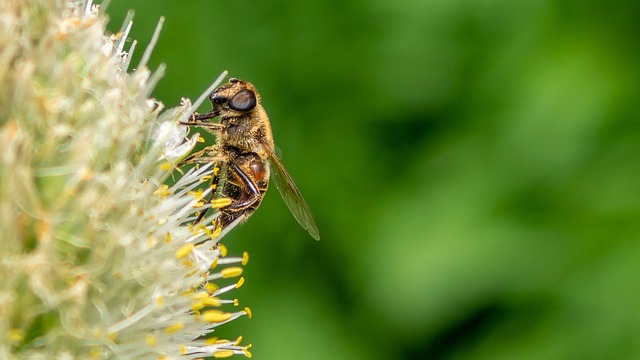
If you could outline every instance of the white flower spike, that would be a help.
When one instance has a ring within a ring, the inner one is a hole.
[[[212,223],[219,214],[215,204],[205,203],[210,190],[196,190],[212,172],[210,165],[191,169],[182,176],[174,171],[175,185],[164,185],[178,161],[188,155],[199,138],[198,133],[188,137],[184,127],[177,125],[192,113],[191,103],[185,99],[180,106],[162,112],[163,105],[149,97],[164,68],[151,72],[145,67],[153,46],[149,46],[135,72],[127,73],[135,41],[127,52],[123,49],[133,21],[129,15],[119,33],[105,36],[106,21],[99,8],[89,0],[3,0],[0,6],[0,212],[0,359],[27,358],[88,359],[193,359],[211,356],[219,358],[239,354],[250,357],[249,347],[234,341],[214,339],[210,335],[218,325],[252,314],[248,308],[238,308],[238,300],[225,298],[231,290],[243,285],[242,268],[249,257],[225,257],[226,249],[219,242],[235,223],[220,231]],[[191,226],[198,210],[213,208],[198,226]],[[151,42],[156,42],[160,25]]]

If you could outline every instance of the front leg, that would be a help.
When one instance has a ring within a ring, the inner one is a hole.
[[[180,162],[177,166],[180,167],[190,164],[206,164],[214,162],[223,162],[228,161],[228,157],[220,154],[213,145],[200,151],[194,153],[190,155]]]
[[[225,127],[225,126],[219,123],[200,122],[192,121],[188,121],[186,122],[180,122],[181,125],[190,126],[195,126],[203,128],[203,129],[217,137],[219,137],[221,132]]]
[[[219,137],[219,133],[226,127],[219,123],[215,123],[202,121],[212,119],[218,115],[216,111],[211,111],[205,114],[199,114],[195,113],[190,116],[188,121],[181,121],[180,124],[186,126],[195,126],[200,127],[204,129],[208,132]]]

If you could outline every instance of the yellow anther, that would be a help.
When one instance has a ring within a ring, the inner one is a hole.
[[[249,345],[244,348],[243,349],[244,355],[248,358],[252,358],[252,356],[251,351],[250,353],[248,349],[252,346],[251,344]]]
[[[180,353],[183,357],[186,353],[186,349],[185,345],[180,345]]]
[[[202,303],[207,306],[212,306],[217,307],[221,306],[221,300],[215,297],[207,297],[207,298],[202,300]]]
[[[245,281],[243,277],[241,277],[238,281],[236,285],[236,289],[237,288],[241,287],[244,283]]]
[[[217,188],[217,184],[213,183],[210,185],[210,186],[212,190],[215,190]]]
[[[196,191],[189,191],[187,194],[196,198],[197,199],[203,198],[202,197],[203,193],[203,189],[199,189]]]
[[[220,287],[215,284],[211,283],[208,283],[205,287],[208,292],[212,293],[218,290],[219,288]]]
[[[193,293],[191,297],[192,297],[193,300],[197,301],[201,301],[209,297],[209,294],[208,294],[204,292],[196,292],[198,293]]]
[[[97,347],[92,347],[90,351],[90,359],[94,359],[97,360],[102,358],[101,348]]]
[[[173,165],[170,163],[162,163],[164,164],[160,164],[162,165],[160,166],[162,170],[167,171],[173,168]]]
[[[248,320],[249,319],[253,318],[252,317],[252,313],[250,308],[249,307],[245,307],[244,311],[246,312]]]
[[[185,291],[181,294],[181,295],[186,297],[191,296],[195,293],[194,289],[190,289]]]
[[[204,182],[208,181],[208,180],[212,179],[212,176],[211,175],[207,175],[202,177],[199,179],[199,181]]]
[[[220,168],[218,167],[214,167],[213,170],[213,174],[214,176],[219,174],[220,170]]]
[[[224,244],[220,244],[219,248],[221,253],[221,257],[226,257],[228,251],[225,245]]]
[[[194,248],[194,245],[192,244],[185,244],[176,251],[176,258],[181,259],[185,257],[191,253]]]
[[[242,264],[243,266],[247,265],[247,264],[249,260],[249,256],[248,252],[244,252],[242,258]]]
[[[213,356],[215,357],[213,358],[228,358],[233,356],[234,354],[235,353],[231,350],[219,350],[215,352],[214,352]]]
[[[192,206],[195,208],[199,208],[205,205],[205,202],[203,201],[199,201],[197,202]]]
[[[200,231],[204,232],[207,236],[211,236],[212,232],[209,229],[202,225],[199,229],[200,229]]]
[[[212,206],[212,208],[216,208],[217,209],[226,207],[232,204],[233,200],[229,198],[224,197],[224,198],[213,199],[211,202]]]
[[[198,142],[202,143],[206,141],[202,136],[198,136],[197,141]]]
[[[185,261],[184,263],[183,261],[183,266],[187,267],[185,268],[190,268],[195,267],[195,264],[193,262],[189,261]],[[185,276],[189,277],[197,273],[198,273],[199,270],[197,268],[192,271],[186,274],[188,275]]]
[[[164,298],[160,296],[156,300],[156,306],[159,308],[163,307],[165,303]]]
[[[243,338],[242,336],[239,336],[234,343],[235,346],[237,346],[242,342]]]
[[[118,332],[112,332],[114,333],[110,333],[106,336],[113,342],[117,342],[116,341],[118,337]]]
[[[236,306],[240,305],[239,304],[239,300],[238,299],[234,299],[233,301],[233,305]]]
[[[166,240],[165,240],[167,244],[170,243],[171,239],[171,235],[168,231],[166,235]]]
[[[7,336],[9,341],[16,342],[22,341],[24,338],[24,331],[21,329],[15,328],[9,330]]]
[[[147,334],[145,337],[146,342],[151,346],[154,347],[157,345],[157,339],[154,335],[150,334]]]
[[[229,268],[222,269],[220,272],[223,278],[231,278],[236,277],[241,275],[243,271],[243,267],[227,267]]]
[[[165,184],[162,184],[158,189],[153,192],[154,195],[157,195],[165,197],[171,194],[171,192],[167,190],[169,190],[169,186]]]
[[[218,298],[210,296],[207,294],[203,294],[208,296],[198,299],[198,301],[194,302],[192,305],[192,309],[195,311],[201,310],[203,308],[208,306],[219,307],[221,306],[221,302]]]
[[[232,314],[217,310],[210,310],[203,312],[203,313],[201,317],[203,321],[211,323],[217,323],[222,322],[228,320],[232,317]]]
[[[217,226],[211,234],[209,235],[212,240],[218,237],[220,234],[222,230],[222,227],[218,226]]]
[[[217,343],[218,342],[218,338],[216,337],[211,337],[213,338],[208,338],[204,340],[206,345],[212,345]]]
[[[184,328],[184,324],[182,323],[176,323],[176,324],[169,326],[166,329],[165,327],[165,332],[168,334],[173,334],[183,329]]]

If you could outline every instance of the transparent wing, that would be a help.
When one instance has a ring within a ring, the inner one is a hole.
[[[309,207],[306,203],[298,189],[281,162],[272,149],[266,144],[263,145],[267,149],[271,166],[271,174],[280,193],[284,201],[299,224],[308,231],[311,236],[316,240],[320,239],[317,225]]]

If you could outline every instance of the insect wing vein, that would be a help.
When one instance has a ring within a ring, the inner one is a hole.
[[[268,150],[269,158],[271,165],[271,173],[277,188],[286,204],[296,220],[303,228],[307,230],[314,239],[319,240],[319,231],[317,225],[309,207],[302,196],[296,185],[286,171],[283,165],[270,147],[265,144],[265,146]]]

